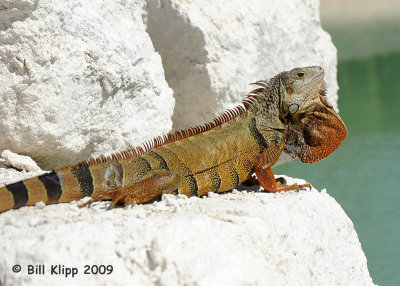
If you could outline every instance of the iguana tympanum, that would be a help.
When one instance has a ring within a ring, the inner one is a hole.
[[[259,183],[266,191],[273,192],[296,190],[310,185],[292,185],[286,186],[275,180],[271,167],[276,163],[281,153],[285,152],[294,157],[298,156],[304,163],[311,163],[321,160],[333,152],[347,136],[347,130],[344,123],[326,99],[325,92],[324,72],[321,67],[313,66],[282,72],[268,81],[258,81],[254,83],[258,88],[249,93],[240,106],[227,111],[210,122],[203,125],[157,137],[139,147],[114,154],[110,156],[75,163],[37,177],[0,187],[0,212],[29,205],[42,201],[48,204],[73,201],[88,196],[93,197],[92,201],[111,199],[113,204],[143,203],[156,199],[164,193],[184,194],[188,196],[201,196],[211,192],[222,192],[227,191],[252,178],[253,172],[257,176]]]

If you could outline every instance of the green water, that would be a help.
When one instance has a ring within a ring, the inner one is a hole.
[[[387,54],[396,51],[400,51],[400,21],[388,20],[379,21],[369,20],[371,21],[361,24],[353,24],[349,26],[338,25],[337,27],[328,26],[324,27],[330,34],[337,48],[338,57],[340,61],[362,57],[366,58],[372,55],[381,54]]]
[[[325,188],[341,205],[353,222],[367,258],[369,271],[375,283],[379,285],[400,285],[400,192],[399,188],[400,174],[400,52],[384,56],[374,56],[360,60],[347,60],[338,64],[339,102],[340,114],[347,126],[349,133],[348,137],[332,155],[320,162],[310,165],[305,165],[297,159],[293,162],[274,168],[275,173],[304,178],[318,188]]]

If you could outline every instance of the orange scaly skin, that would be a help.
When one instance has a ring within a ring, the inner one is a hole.
[[[280,73],[269,81],[259,81],[255,83],[261,87],[254,90],[245,98],[241,105],[224,113],[209,123],[156,138],[139,147],[104,157],[92,159],[63,167],[50,173],[22,181],[0,188],[0,212],[29,205],[42,201],[47,204],[73,201],[90,195],[93,201],[107,199],[112,199],[112,204],[144,203],[156,199],[164,193],[184,194],[188,196],[201,196],[211,192],[225,192],[248,180],[254,172],[261,186],[267,191],[274,192],[299,189],[310,184],[284,186],[275,180],[271,168],[276,162],[283,151],[294,157],[299,157],[303,162],[312,163],[324,158],[334,151],[347,136],[347,130],[339,116],[327,102],[325,96],[324,71],[319,67],[306,67]]]

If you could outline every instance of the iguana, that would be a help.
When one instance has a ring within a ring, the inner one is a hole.
[[[254,82],[258,87],[248,94],[239,106],[225,112],[209,123],[157,137],[138,147],[106,156],[79,162],[39,176],[4,186],[0,190],[0,212],[29,205],[42,201],[47,204],[67,202],[91,196],[93,201],[111,199],[112,205],[119,204],[144,203],[159,198],[163,193],[183,194],[189,196],[202,196],[210,192],[225,192],[252,178],[252,173],[256,174],[259,183],[266,191],[275,192],[300,189],[311,185],[285,185],[275,180],[271,167],[276,163],[281,153],[285,152],[294,157],[299,157],[304,163],[311,163],[321,160],[333,152],[347,136],[346,126],[327,100],[323,68],[316,66],[293,69],[280,73],[271,79]]]

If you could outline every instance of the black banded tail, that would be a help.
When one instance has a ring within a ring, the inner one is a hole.
[[[25,206],[34,205],[38,202],[42,201],[47,204],[58,203],[63,192],[62,189],[60,178],[56,171],[52,171],[52,172],[7,185],[0,188],[0,212],[15,208],[19,208]]]

